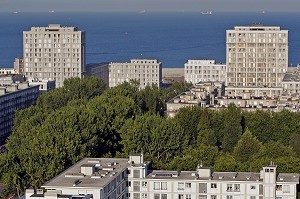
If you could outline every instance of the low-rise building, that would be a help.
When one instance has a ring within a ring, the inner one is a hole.
[[[13,68],[0,68],[0,75],[4,75],[17,74],[17,71]]]
[[[18,83],[13,81],[9,82],[11,80],[7,79],[0,84],[0,145],[4,144],[5,140],[10,134],[12,130],[13,120],[16,110],[23,109],[35,104],[37,99],[39,95],[39,86],[29,86],[28,82],[20,82]]]
[[[35,192],[31,189],[26,190],[26,199],[34,198],[43,199],[56,199],[60,198],[69,199],[126,199],[212,199],[267,199],[282,198],[296,199],[297,195],[297,186],[299,183],[299,174],[293,173],[276,173],[277,166],[273,163],[267,166],[263,166],[259,173],[253,172],[212,172],[211,168],[199,165],[195,171],[179,171],[151,170],[149,162],[145,162],[142,154],[131,155],[129,159],[103,158],[86,158],[77,163],[42,186],[46,191],[39,190]]]
[[[118,62],[120,63],[113,62],[109,64],[109,87],[113,87],[123,83],[124,82],[128,82],[131,80],[135,80],[139,81],[140,85],[140,88],[144,88],[148,85],[156,84],[159,88],[160,87],[162,82],[162,63],[155,59],[131,59],[129,63],[127,62]]]
[[[206,82],[200,82],[190,88],[184,92],[177,96],[172,99],[166,103],[167,109],[166,114],[171,118],[175,116],[176,112],[178,112],[180,108],[186,107],[199,106],[203,107],[204,108],[208,106],[206,105],[213,104],[216,97],[220,97],[224,95],[224,83],[222,82],[216,82],[208,81]]]
[[[257,94],[253,94],[252,90],[247,90],[247,88],[240,88],[238,95],[225,95],[225,87],[223,83],[213,82],[200,82],[191,88],[177,96],[168,102],[166,103],[167,107],[167,112],[168,117],[174,117],[176,113],[179,109],[184,107],[199,106],[213,110],[217,110],[227,108],[230,104],[234,104],[238,107],[243,110],[249,111],[262,110],[268,110],[277,112],[286,109],[295,112],[300,112],[300,95],[299,93],[280,95],[269,97],[267,91],[262,88],[257,88]]]
[[[284,77],[282,82],[283,92],[285,94],[290,95],[295,94],[299,94],[300,92],[300,65],[299,65],[293,70],[290,71],[292,72],[287,72]]]
[[[35,85],[39,86],[40,93],[44,93],[49,91],[55,89],[56,85],[55,81],[53,80],[44,79],[40,80],[36,78],[28,78],[27,81],[28,81],[30,86],[37,86]]]
[[[225,82],[226,76],[226,64],[218,64],[213,60],[188,60],[188,61],[184,66],[184,71],[185,81],[189,83],[195,84],[199,82],[211,81],[224,82]]]

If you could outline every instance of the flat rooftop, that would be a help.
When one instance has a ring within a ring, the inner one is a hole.
[[[250,181],[255,182],[262,181],[262,179],[260,179],[260,173],[248,172],[213,172],[211,176],[211,178],[199,177],[199,178],[195,175],[197,171],[180,171],[182,172],[175,171],[153,170],[148,174],[146,178],[149,179],[161,179],[168,180],[166,179],[174,180],[178,179],[179,180],[204,180],[225,181]],[[299,183],[299,174],[293,173],[280,173],[278,174],[277,175],[277,182],[290,182]]]
[[[85,158],[80,161],[52,179],[44,184],[42,187],[46,188],[55,187],[82,187],[101,188],[105,186],[111,182],[115,177],[115,176],[121,174],[129,166],[128,159],[112,158]],[[93,167],[94,165],[95,170],[94,174],[90,175],[84,175],[81,171],[81,167]]]

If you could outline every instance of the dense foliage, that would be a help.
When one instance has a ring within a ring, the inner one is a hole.
[[[23,192],[25,188],[31,186],[38,188],[45,182],[64,170],[84,157],[127,157],[131,153],[143,152],[147,160],[152,161],[155,168],[181,170],[194,170],[199,163],[212,166],[214,170],[223,171],[259,171],[261,166],[273,161],[278,165],[279,172],[300,172],[300,152],[299,148],[300,140],[300,114],[284,111],[276,113],[267,111],[243,112],[233,105],[219,111],[213,111],[197,107],[181,109],[173,119],[165,117],[166,102],[183,91],[191,85],[177,82],[170,89],[162,89],[155,86],[149,86],[144,89],[140,90],[137,84],[133,82],[124,84],[107,90],[102,80],[95,78],[87,78],[85,79],[70,79],[65,82],[65,86],[43,95],[37,100],[37,105],[21,111],[17,111],[14,123],[14,131],[6,143],[7,152],[0,154],[0,174],[8,189],[12,189],[19,194]]]

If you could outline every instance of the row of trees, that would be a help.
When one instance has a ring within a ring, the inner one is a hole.
[[[177,95],[191,85],[178,82],[168,89],[161,89],[153,86],[140,90],[135,82],[127,83],[107,90],[102,80],[95,78],[87,78],[85,79],[70,79],[65,81],[65,86],[41,96],[38,100],[36,106],[17,112],[15,119],[14,130],[6,144],[7,152],[0,154],[0,173],[5,184],[19,194],[23,192],[25,188],[31,186],[38,188],[45,182],[64,170],[84,157],[123,157],[127,158],[130,153],[144,153],[146,159],[152,161],[155,168],[164,169],[187,170],[194,170],[199,163],[212,166],[214,170],[223,171],[259,171],[262,165],[267,164],[272,160],[277,163],[280,172],[300,172],[300,152],[298,148],[300,141],[299,123],[300,115],[286,111],[278,113],[258,111],[254,112],[243,112],[233,105],[220,111],[212,111],[198,107],[181,109],[173,120],[164,116],[167,101]]]

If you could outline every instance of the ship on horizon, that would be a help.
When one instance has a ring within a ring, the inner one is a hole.
[[[205,12],[201,12],[201,14],[206,15],[211,15],[212,13],[212,11],[207,11]]]

